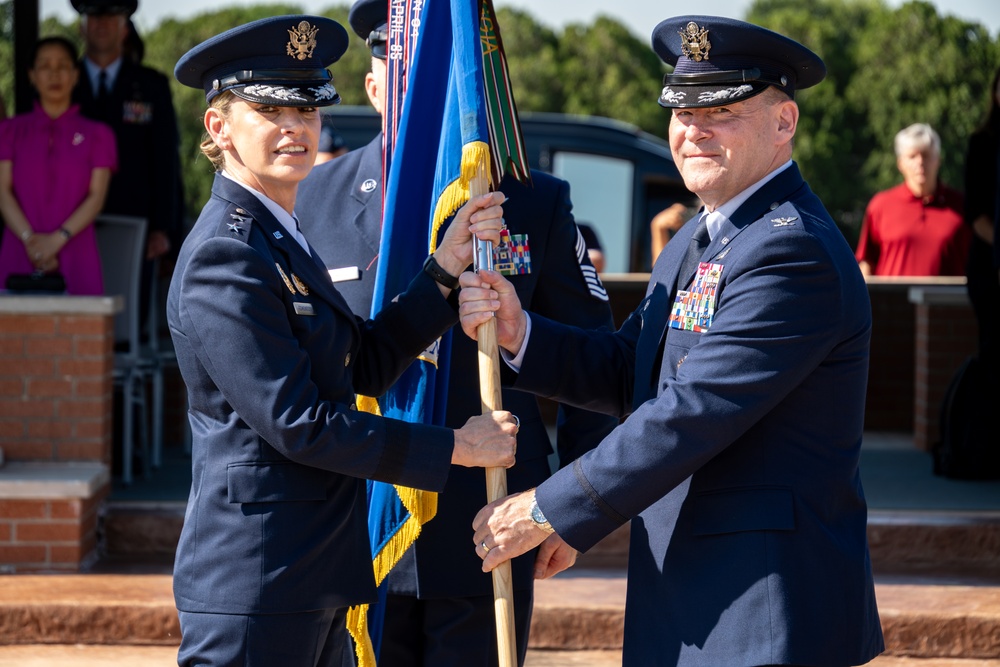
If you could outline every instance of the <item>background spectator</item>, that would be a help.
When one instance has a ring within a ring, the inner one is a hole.
[[[963,275],[971,236],[962,221],[962,194],[939,181],[941,143],[938,135],[928,124],[916,123],[898,132],[895,138],[895,150],[898,168],[903,177],[903,183],[873,196],[866,210],[856,251],[856,256],[864,276],[918,276]]]
[[[51,37],[38,41],[32,58],[29,79],[38,96],[34,110],[0,122],[0,207],[5,223],[4,238],[0,251],[0,285],[5,285],[8,275],[30,273],[36,270],[62,272],[69,294],[102,294],[103,290],[100,261],[92,223],[104,203],[112,170],[116,167],[115,141],[110,127],[81,117],[76,106],[71,106],[71,94],[78,77],[76,50],[67,39]]]
[[[164,256],[179,245],[182,225],[182,189],[179,154],[179,135],[168,80],[162,73],[137,64],[126,54],[125,45],[130,32],[127,18],[137,9],[137,0],[72,0],[73,7],[81,14],[81,29],[85,44],[80,79],[72,95],[84,116],[107,123],[114,131],[117,144],[119,169],[111,180],[104,212],[147,218],[147,261],[144,266],[140,318],[146,321],[154,259]]]
[[[676,202],[654,216],[650,224],[652,264],[654,264],[665,246],[673,236],[697,211],[697,207],[683,202]],[[697,206],[700,207],[700,201]]]

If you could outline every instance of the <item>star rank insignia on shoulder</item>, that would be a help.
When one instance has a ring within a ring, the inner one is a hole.
[[[240,208],[234,210],[236,211],[229,214],[232,221],[227,223],[229,231],[241,235],[244,230],[243,224],[252,221],[252,219],[246,211]]]

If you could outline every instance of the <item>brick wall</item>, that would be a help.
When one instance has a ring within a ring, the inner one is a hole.
[[[964,288],[918,288],[911,291],[911,300],[915,305],[915,375],[914,398],[914,444],[918,449],[929,450],[940,438],[940,413],[945,391],[955,373],[965,359],[976,352],[978,336],[977,324]]]
[[[0,443],[6,462],[0,469],[0,572],[77,571],[96,556],[98,510],[109,492],[112,426],[113,315],[121,309],[121,297],[36,297],[4,295],[0,297]]]
[[[919,447],[926,448],[937,436],[937,426],[941,397],[951,377],[963,359],[975,349],[976,335],[974,317],[967,301],[963,301],[964,278],[872,278],[868,284],[873,319],[868,389],[866,399],[865,430],[914,434]],[[601,276],[608,290],[616,324],[620,325],[644,296],[648,274],[606,274]],[[932,290],[943,289],[947,293],[960,295],[956,303],[936,304],[921,315],[920,307],[911,302],[910,293],[913,288]],[[923,338],[917,322],[920,316],[924,318]],[[926,357],[918,357],[918,344],[924,347]]]
[[[872,334],[865,425],[866,430],[900,432],[911,432],[913,428],[914,349],[914,332],[915,320],[914,307],[908,300],[909,283],[873,281],[869,285],[872,313]]]
[[[112,319],[107,314],[41,313],[0,313],[0,442],[7,460],[62,461],[68,460],[110,462],[111,419]]]
[[[110,487],[105,483],[93,496],[82,498],[0,498],[0,572],[42,572],[77,571],[96,557],[98,511]]]

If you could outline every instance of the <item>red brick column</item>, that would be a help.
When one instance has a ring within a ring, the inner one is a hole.
[[[966,357],[975,353],[977,346],[977,325],[964,285],[950,286],[928,286],[911,288],[908,299],[916,305],[914,415],[914,444],[918,449],[928,451],[940,438],[940,410],[945,391],[954,374]]]
[[[26,297],[3,296],[0,300],[0,440],[7,460],[92,461],[110,463],[112,414],[113,319],[116,301],[109,297]]]
[[[108,468],[102,464],[22,463],[8,463],[0,476],[0,573],[79,571],[96,558],[98,511],[110,488]]]
[[[113,406],[112,386],[113,354],[113,318],[121,308],[121,297],[18,296],[0,295],[0,445],[7,463],[0,468],[0,571],[61,571],[81,569],[95,554],[97,513],[109,491]]]

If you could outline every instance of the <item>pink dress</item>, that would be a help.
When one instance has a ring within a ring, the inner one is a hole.
[[[0,161],[12,161],[12,192],[35,232],[51,232],[59,228],[88,195],[93,170],[99,168],[117,169],[116,140],[110,126],[81,117],[75,104],[57,119],[51,119],[36,102],[34,110],[0,122]],[[103,295],[100,260],[93,225],[89,225],[66,243],[58,255],[59,269],[66,281],[67,293],[78,295]],[[10,273],[30,273],[34,270],[21,241],[5,226],[0,244],[0,290],[5,284]]]

